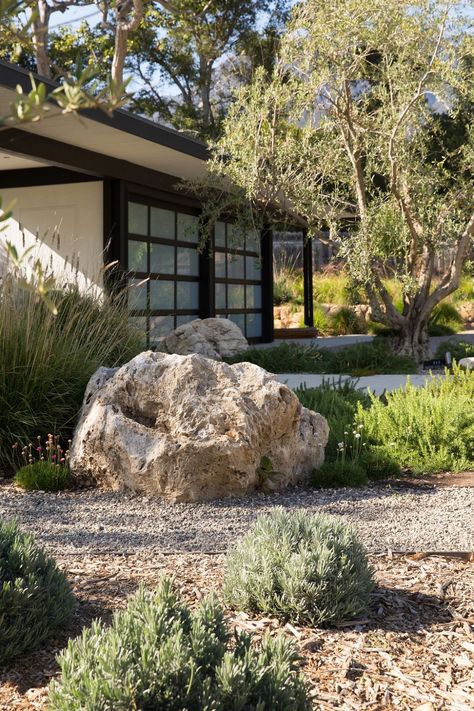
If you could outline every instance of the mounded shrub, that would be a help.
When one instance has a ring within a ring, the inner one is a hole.
[[[466,341],[459,341],[452,339],[454,340],[443,341],[438,347],[435,354],[435,358],[445,358],[447,352],[450,352],[452,359],[458,361],[465,357],[474,357],[474,343],[470,343]]]
[[[368,448],[376,447],[388,457],[416,473],[471,469],[474,465],[474,372],[454,366],[452,374],[447,373],[445,378],[431,378],[424,387],[417,388],[408,383],[406,387],[387,393],[383,399],[372,396],[371,408],[358,410],[357,420],[362,425]]]
[[[326,462],[319,468],[313,471],[311,477],[311,482],[314,487],[319,488],[356,487],[363,486],[368,483],[368,479],[365,467],[355,461],[347,459],[343,461],[342,459],[334,461]]]
[[[53,492],[63,490],[68,487],[70,479],[70,475],[68,467],[52,463],[48,461],[37,461],[24,466],[16,472],[14,479],[16,484],[20,487],[26,490],[40,490]]]
[[[445,301],[436,306],[432,312],[429,320],[428,329],[430,336],[437,336],[450,335],[462,330],[463,320],[459,313],[454,305]]]
[[[254,527],[227,555],[223,592],[226,603],[234,609],[270,614],[299,623],[311,625],[334,623],[354,619],[366,612],[370,594],[374,586],[373,574],[364,549],[353,530],[339,520],[323,515],[314,515],[301,511],[290,513],[279,507],[271,515],[259,517]]]
[[[401,468],[397,461],[392,458],[386,451],[378,447],[369,447],[364,449],[358,462],[359,466],[363,467],[366,473],[367,478],[371,480],[381,480],[400,477],[401,473]]]
[[[21,532],[14,522],[0,522],[0,664],[14,657],[34,650],[55,633],[69,618],[73,605],[73,596],[69,585],[64,575],[57,567],[54,561],[46,556],[44,552],[35,542],[32,536]]]
[[[352,380],[333,382],[327,381],[315,388],[307,388],[303,386],[296,389],[295,393],[303,406],[321,414],[326,418],[329,426],[329,437],[325,452],[325,460],[331,462],[336,460],[339,455],[339,443],[346,441],[346,431],[351,433],[359,402],[362,407],[370,407],[370,400],[366,392],[358,389]]]
[[[335,335],[341,335],[366,333],[367,329],[365,322],[361,322],[357,317],[354,311],[350,307],[344,306],[330,318],[330,328]]]
[[[237,635],[231,638],[224,621],[223,611],[214,596],[207,597],[192,613],[175,595],[171,580],[163,578],[154,594],[142,588],[130,600],[125,610],[115,613],[110,628],[97,620],[75,640],[71,640],[58,659],[62,676],[50,686],[50,708],[57,711],[156,709],[163,711],[237,710],[262,711],[277,709],[283,711],[305,711],[310,709],[305,682],[299,670],[299,657],[291,641],[284,637],[265,637],[256,649],[247,635]]]

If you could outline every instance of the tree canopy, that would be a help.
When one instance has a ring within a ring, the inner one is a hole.
[[[400,348],[419,357],[426,351],[428,317],[435,306],[458,287],[462,264],[474,232],[472,188],[474,145],[472,110],[474,103],[472,34],[461,3],[445,0],[335,0],[330,3],[307,0],[297,5],[282,40],[279,56],[270,79],[260,71],[251,85],[240,89],[224,123],[222,137],[216,144],[207,177],[193,188],[204,195],[210,189],[218,190],[224,178],[231,190],[223,204],[227,210],[232,198],[243,214],[254,219],[275,221],[288,213],[314,236],[327,229],[345,257],[353,279],[365,287],[376,319],[398,332]],[[403,313],[396,308],[382,281],[389,261],[402,282],[404,293]],[[435,258],[444,249],[453,256],[447,272],[435,283]],[[208,217],[216,218],[216,195],[208,203]],[[340,233],[350,231],[343,240]]]
[[[95,81],[105,85],[109,76],[120,85],[126,76],[131,77],[127,108],[154,118],[203,138],[216,137],[237,85],[250,81],[257,66],[271,68],[283,25],[288,13],[289,0],[139,0],[120,3],[109,0],[26,0],[32,22],[23,24],[25,29],[21,43],[0,42],[0,55],[47,76],[60,77],[67,73],[93,68]],[[74,26],[56,20],[67,8],[87,6],[101,10],[93,18]],[[17,26],[22,24],[18,13]]]

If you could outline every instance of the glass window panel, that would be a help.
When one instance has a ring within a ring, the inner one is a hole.
[[[182,324],[188,323],[194,320],[196,320],[196,315],[180,315],[182,316],[177,316],[177,326],[184,325]]]
[[[239,279],[244,279],[244,257],[240,255],[236,255],[228,254],[228,268],[228,278]]]
[[[147,310],[147,288],[148,282],[138,279],[130,279],[128,282],[128,305],[130,310]]]
[[[150,243],[150,271],[156,273],[175,274],[175,247],[171,245],[165,245]]]
[[[245,241],[245,236],[242,230],[237,228],[234,224],[227,224],[227,247],[228,249],[232,248],[237,249],[244,249]]]
[[[229,320],[233,321],[242,331],[244,334],[245,332],[245,314],[229,314],[228,316]]]
[[[225,248],[226,244],[225,227],[225,223],[221,222],[216,222],[215,227],[215,246],[221,247]]]
[[[177,252],[177,274],[191,276],[199,276],[199,264],[198,253],[196,249],[191,249],[182,247],[178,247]]]
[[[246,306],[247,309],[258,309],[262,308],[262,287],[259,285],[246,285],[246,295],[247,299]]]
[[[254,338],[262,336],[262,316],[259,312],[254,314],[247,314],[247,330],[246,334],[247,338]]]
[[[218,278],[225,278],[226,276],[225,266],[226,262],[226,257],[225,253],[221,252],[215,252],[215,276]]]
[[[227,286],[228,294],[228,308],[245,308],[245,285],[236,284],[230,284]]]
[[[150,207],[150,232],[151,236],[164,239],[175,240],[175,212],[173,211],[154,207]]]
[[[199,282],[177,282],[177,310],[192,309],[199,309]]]
[[[168,334],[174,329],[174,316],[156,316],[150,318],[150,334],[149,332],[150,345],[154,345],[159,339]]]
[[[150,309],[155,310],[175,309],[174,298],[174,286],[175,282],[173,281],[159,279],[150,281]]]
[[[148,235],[148,206],[139,203],[129,202],[128,205],[128,232],[133,234]]]
[[[183,241],[197,243],[199,240],[199,224],[198,217],[196,216],[183,213],[178,213],[177,220],[177,239]]]
[[[246,239],[245,249],[248,251],[260,253],[260,242],[258,230],[247,234]]]
[[[246,279],[251,280],[260,280],[262,275],[261,274],[262,270],[261,265],[261,259],[256,257],[252,257],[246,256]]]
[[[226,309],[226,285],[221,283],[215,283],[215,305],[216,309]]]
[[[139,272],[148,272],[147,256],[148,256],[148,242],[129,240],[128,243],[128,266],[129,270]]]

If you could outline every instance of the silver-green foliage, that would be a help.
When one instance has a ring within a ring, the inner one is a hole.
[[[169,711],[223,711],[256,710],[306,711],[309,707],[305,683],[298,669],[299,660],[295,647],[284,637],[264,638],[259,649],[255,648],[247,635],[237,635],[232,640],[225,623],[222,609],[214,596],[209,596],[192,612],[175,596],[171,579],[163,578],[154,594],[142,588],[130,600],[125,610],[116,613],[109,628],[97,620],[75,640],[71,640],[58,659],[62,673],[59,681],[52,682],[49,696],[50,708],[59,711],[127,711],[134,709]]]
[[[357,419],[364,427],[365,436],[370,445],[374,445],[404,466],[416,472],[448,471],[470,469],[474,466],[474,373],[455,367],[452,374],[446,373],[446,378],[432,378],[424,388],[417,388],[409,383],[406,387],[386,394],[384,400],[372,396],[372,406],[368,409],[359,408]]]
[[[374,586],[373,574],[363,547],[352,529],[336,519],[322,515],[312,515],[302,511],[290,513],[279,507],[271,515],[260,517],[253,528],[227,556],[224,592],[225,601],[235,609],[272,614],[300,623],[315,625],[353,619],[366,612],[370,594]]]
[[[0,522],[0,665],[11,658],[33,650],[56,632],[69,618],[73,605],[73,596],[67,580],[51,558],[47,557],[31,536],[20,531],[15,523]]]

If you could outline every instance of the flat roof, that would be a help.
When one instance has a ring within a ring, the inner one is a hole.
[[[100,109],[84,109],[79,114],[91,120],[150,141],[204,160],[208,158],[209,154],[207,146],[202,142],[173,129],[164,126],[160,124],[122,109],[115,110],[111,115]],[[50,91],[58,87],[57,83],[36,74],[32,74],[27,70],[0,59],[0,86],[15,90],[17,85],[21,86],[24,92],[28,92],[32,89],[31,80],[31,75],[37,83],[44,83]]]

